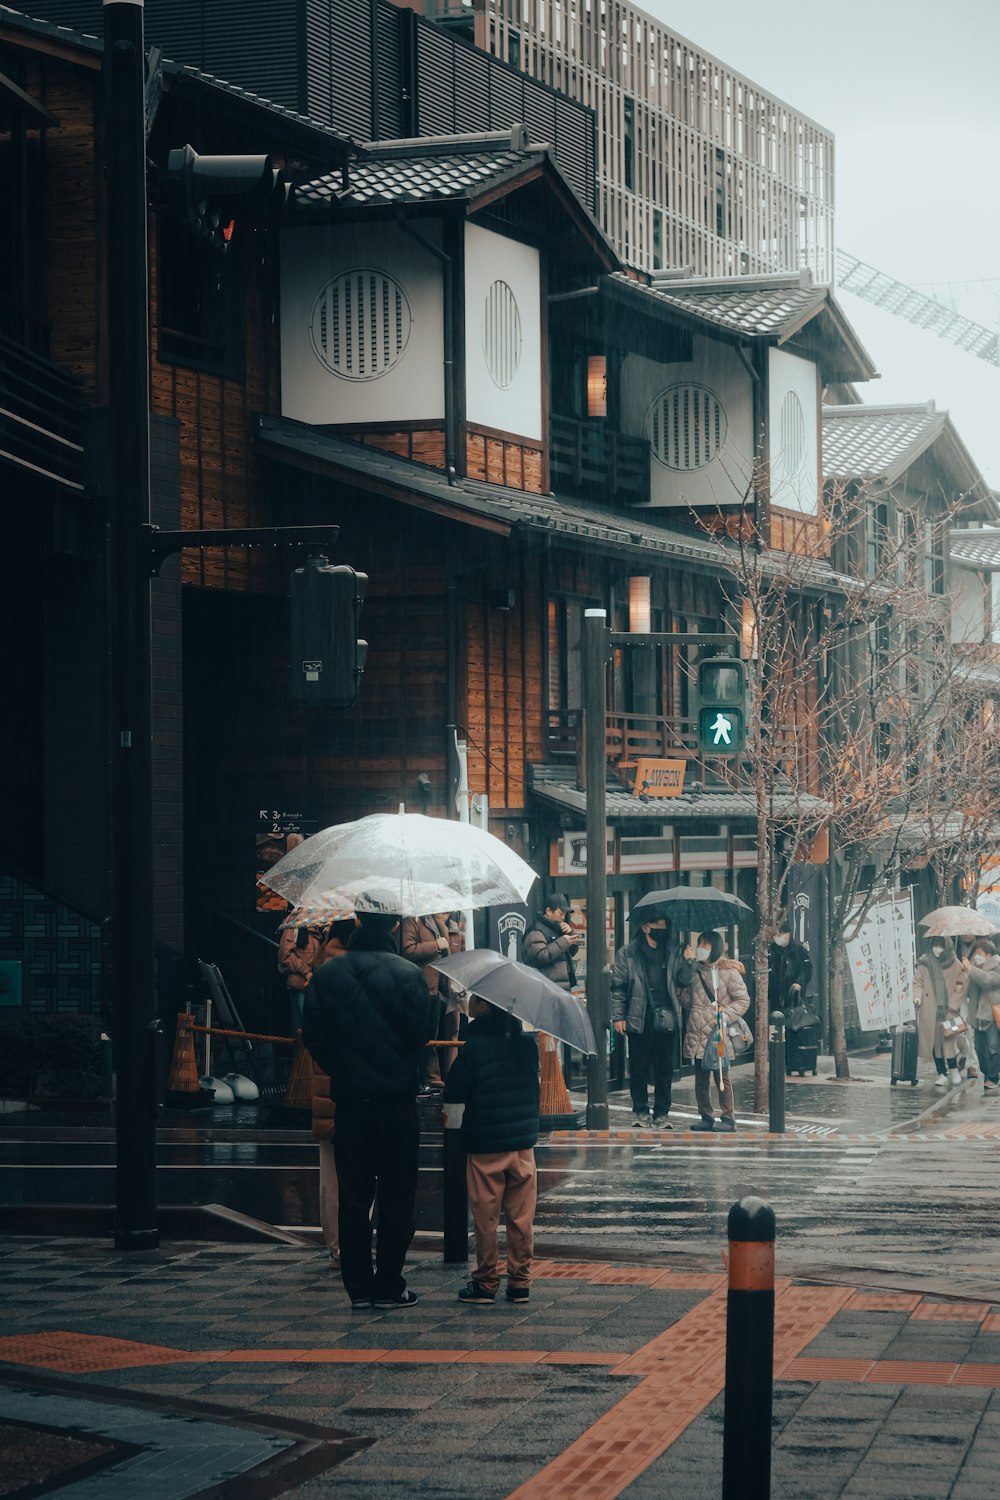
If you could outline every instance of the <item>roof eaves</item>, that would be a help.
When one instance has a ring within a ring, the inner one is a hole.
[[[68,48],[82,51],[90,58],[103,53],[103,40],[96,36],[29,16],[9,6],[0,4],[0,27],[8,27],[12,30],[56,42]]]

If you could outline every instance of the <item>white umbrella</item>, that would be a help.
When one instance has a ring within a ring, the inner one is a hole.
[[[390,912],[402,916],[419,916],[458,909],[471,909],[524,901],[537,876],[529,865],[497,837],[472,825],[408,813],[374,815],[322,830],[295,847],[259,879],[295,906],[311,900],[328,905]]]

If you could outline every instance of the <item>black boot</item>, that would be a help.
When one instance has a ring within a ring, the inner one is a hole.
[[[714,1117],[708,1116],[702,1116],[701,1120],[694,1123],[689,1127],[691,1131],[698,1132],[712,1132],[715,1128],[715,1122]]]

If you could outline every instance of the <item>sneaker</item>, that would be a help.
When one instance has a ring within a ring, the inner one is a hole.
[[[715,1130],[715,1122],[714,1118],[708,1118],[704,1117],[699,1121],[692,1123],[689,1127],[690,1130],[696,1132],[710,1132]]]
[[[962,1081],[962,1076],[958,1069],[953,1068],[948,1070],[948,1082],[953,1085],[959,1085]]]
[[[940,1073],[934,1080],[934,1086],[938,1088],[946,1088],[948,1085],[948,1080],[946,1076]]]
[[[466,1304],[479,1305],[492,1305],[495,1301],[496,1293],[485,1288],[474,1279],[470,1279],[464,1287],[457,1294],[458,1300]]]
[[[371,1298],[359,1298],[351,1300],[351,1308],[352,1312],[365,1312],[373,1310],[373,1302]]]
[[[736,1131],[736,1124],[734,1119],[727,1117],[722,1117],[719,1121],[716,1127],[719,1131],[724,1132],[732,1133]]]
[[[966,1071],[966,1077],[969,1079],[976,1079],[979,1075],[978,1069],[974,1066],[970,1065]]]
[[[648,1114],[644,1115],[635,1114],[632,1129],[647,1129],[651,1128],[651,1122]]]
[[[407,1289],[395,1297],[375,1297],[372,1302],[372,1306],[376,1309],[390,1309],[414,1306],[419,1300],[416,1294]]]
[[[665,1115],[663,1116],[654,1116],[652,1123],[652,1128],[658,1130],[672,1130],[672,1125]]]
[[[998,1086],[997,1082],[989,1079],[984,1080],[983,1089],[984,1093],[997,1091]]]
[[[508,1283],[505,1294],[506,1298],[509,1302],[522,1304],[528,1302],[530,1298],[530,1289],[526,1286],[513,1286]]]

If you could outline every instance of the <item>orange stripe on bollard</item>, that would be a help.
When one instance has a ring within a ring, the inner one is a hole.
[[[773,1242],[731,1242],[729,1246],[729,1289],[733,1291],[774,1291],[775,1251]]]

